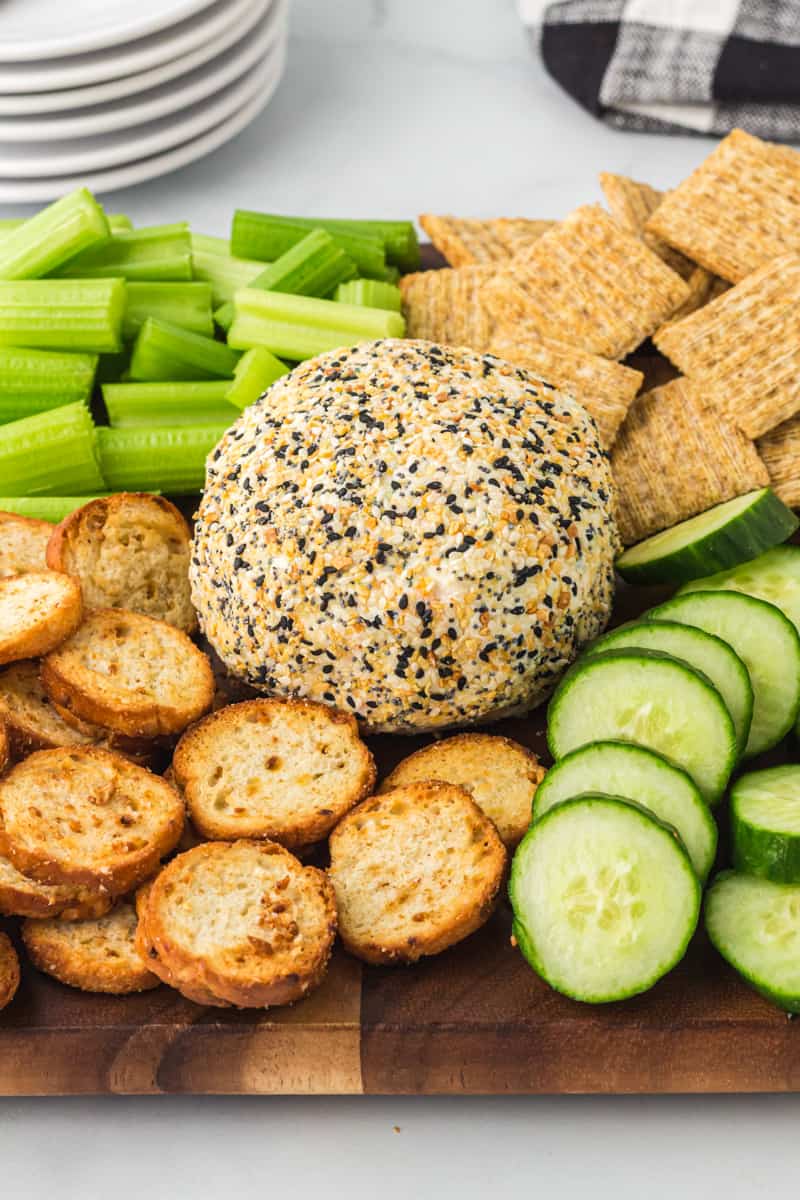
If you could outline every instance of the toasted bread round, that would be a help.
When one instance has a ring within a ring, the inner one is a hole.
[[[189,972],[179,976],[168,969],[159,957],[158,953],[149,936],[147,925],[148,900],[155,879],[146,882],[135,892],[135,904],[138,920],[136,935],[136,945],[139,952],[150,968],[165,984],[180,992],[185,998],[205,1007],[214,1007],[229,1008],[231,1004],[219,997],[191,978]]]
[[[13,999],[20,984],[20,965],[16,951],[8,936],[0,931],[0,1010],[4,1009]]]
[[[313,867],[305,867],[288,851],[274,842],[245,840],[231,843],[207,843],[173,859],[158,875],[148,896],[146,913],[147,933],[162,963],[171,972],[180,991],[186,981],[239,1007],[264,1007],[295,1002],[319,984],[325,973],[336,932],[336,911],[333,891],[325,873]]]
[[[293,849],[323,839],[345,813],[371,792],[376,778],[373,758],[360,738],[354,717],[310,701],[260,699],[240,702],[211,714],[185,733],[177,745],[172,766],[176,781],[184,793],[191,818],[200,834],[212,839],[268,838]]]
[[[90,610],[78,631],[42,663],[42,681],[51,699],[83,720],[128,736],[151,738],[178,733],[210,709],[214,692],[214,680],[210,661],[181,630],[149,617],[119,609]]]
[[[67,721],[62,715],[62,708],[51,701],[41,682],[39,663],[33,660],[24,660],[0,670],[0,719],[7,727],[11,759],[19,760],[35,750],[74,746],[93,745],[122,753],[143,765],[150,762],[153,754],[153,744],[150,740],[129,738],[87,723],[81,722],[70,713]]]
[[[464,733],[426,746],[402,760],[381,784],[380,793],[411,783],[434,780],[455,784],[467,791],[482,810],[494,823],[505,845],[513,850],[530,826],[532,802],[537,788],[546,773],[535,754],[520,744],[504,737],[480,733]]]
[[[46,654],[58,646],[73,633],[80,623],[82,611],[81,593],[78,581],[57,572],[43,570],[30,572],[0,580],[0,665],[18,660]]]
[[[135,939],[137,919],[133,904],[121,902],[105,915],[96,919],[70,922],[51,920],[26,920],[22,927],[22,937],[33,966],[66,984],[84,991],[122,995],[149,990],[159,986],[160,980],[148,967],[136,948]]]
[[[47,546],[54,527],[51,523],[33,519],[0,510],[0,579],[18,575],[31,570],[40,571],[45,569]]]
[[[506,851],[493,824],[462,788],[443,782],[419,782],[368,799],[345,817],[331,835],[329,875],[335,890],[341,936],[348,951],[370,963],[414,962],[422,956],[439,953],[479,928],[491,914],[505,869]]]
[[[113,901],[107,892],[103,892],[78,885],[51,885],[38,882],[19,871],[7,858],[0,856],[0,914],[36,918],[58,917],[67,920],[81,920],[103,915],[112,907]]]
[[[69,515],[52,532],[47,549],[47,566],[79,578],[86,608],[122,608],[162,620],[190,634],[197,628],[196,614],[191,604],[188,573],[190,557],[191,535],[187,523],[176,507],[164,498],[148,494],[120,493],[93,500]]]
[[[24,874],[46,883],[82,885],[117,896],[134,888],[156,870],[161,858],[175,848],[184,824],[184,802],[178,793],[160,778],[117,754],[92,747],[41,751],[29,756],[0,780],[0,851]]]

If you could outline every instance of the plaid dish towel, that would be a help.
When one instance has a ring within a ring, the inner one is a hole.
[[[769,140],[800,141],[800,0],[565,0],[553,3],[542,0],[519,0],[520,12],[541,52],[547,70],[583,107],[618,128],[641,131],[684,132],[724,135],[737,126]]]

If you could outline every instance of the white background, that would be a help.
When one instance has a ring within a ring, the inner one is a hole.
[[[658,1200],[662,1197],[758,1197],[797,1186],[800,1102],[789,1098],[556,1098],[385,1099],[117,1098],[0,1101],[0,1200],[137,1200],[347,1196],[349,1200],[414,1200],[418,1197],[526,1197]],[[532,55],[511,0],[296,0],[288,74],[273,104],[248,131],[212,157],[162,181],[104,198],[111,210],[126,211],[139,223],[190,219],[197,230],[224,235],[234,206],[327,215],[403,216],[425,210],[473,215],[559,216],[579,203],[599,198],[596,173],[605,168],[667,187],[687,173],[708,151],[707,141],[618,134],[593,121],[557,89]]]

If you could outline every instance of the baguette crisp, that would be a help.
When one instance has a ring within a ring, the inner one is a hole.
[[[147,494],[120,493],[95,499],[72,513],[53,530],[47,549],[47,566],[79,578],[86,608],[123,608],[164,621],[190,634],[197,628],[196,616],[190,600],[188,572],[191,542],[190,529],[178,509],[165,498]]]
[[[31,570],[40,571],[45,569],[47,545],[53,530],[52,524],[0,510],[0,579],[15,576]]]
[[[184,821],[184,800],[163,780],[119,755],[92,747],[38,751],[13,768],[0,782],[0,851],[19,870],[40,882],[84,886],[116,896],[133,889],[156,870],[162,857],[172,850],[180,838]]]
[[[15,949],[9,937],[4,933],[0,932],[0,1010],[4,1009],[13,1000],[20,983],[20,969],[19,960]]]
[[[113,901],[108,893],[76,885],[50,885],[38,882],[19,872],[7,858],[0,856],[0,915],[40,918],[59,917],[66,920],[79,920],[102,916],[112,908]]]
[[[56,572],[42,570],[0,580],[0,665],[45,654],[57,647],[76,630],[81,620],[82,608],[80,587],[76,580]]]
[[[84,991],[120,995],[152,990],[162,982],[147,966],[136,947],[135,937],[137,920],[133,904],[125,902],[117,905],[111,912],[97,919],[71,922],[50,920],[26,920],[22,927],[22,934],[27,952],[34,966],[65,984]]]
[[[335,891],[341,938],[351,954],[373,964],[413,963],[423,956],[437,954],[477,930],[491,915],[506,866],[506,851],[493,824],[462,788],[444,782],[417,782],[366,800],[342,820],[330,837],[330,878]]]
[[[191,977],[193,973],[189,971],[178,974],[169,969],[160,958],[148,932],[147,924],[148,902],[154,879],[143,884],[135,893],[135,904],[138,921],[135,940],[138,952],[147,963],[149,968],[164,984],[180,992],[186,999],[204,1007],[231,1007],[228,1001],[222,999]]]

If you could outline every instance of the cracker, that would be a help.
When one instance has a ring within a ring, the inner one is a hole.
[[[708,509],[714,505],[769,483],[768,473],[752,442],[700,399],[686,379],[680,378],[638,396],[619,434],[610,458],[618,496],[617,522],[623,542],[628,545]]]
[[[551,221],[519,218],[479,220],[429,214],[420,214],[419,222],[435,247],[452,267],[505,260],[520,249],[534,241],[555,224]]]
[[[662,201],[664,193],[648,185],[623,176],[601,172],[599,178],[602,189],[612,215],[616,221],[639,237],[673,270],[688,282],[696,269],[696,264],[653,233],[648,232],[645,227],[649,218]]]
[[[540,337],[528,322],[516,321],[499,324],[490,317],[482,298],[482,287],[494,275],[493,267],[472,266],[464,268],[422,272],[403,277],[401,284],[408,336],[456,346],[466,345],[479,353],[491,353],[527,370],[549,384],[574,396],[595,419],[602,445],[610,447],[621,423],[642,382],[640,372],[557,341]]]
[[[788,253],[770,262],[701,310],[659,331],[653,339],[660,350],[701,389],[705,400],[736,423],[750,438],[758,437],[800,411],[800,256]]]
[[[688,285],[637,238],[598,206],[583,206],[535,242],[529,251],[500,268],[482,291],[491,314],[499,323],[521,318],[530,322],[540,336],[571,343],[585,350],[612,359],[623,358],[664,323],[689,296]]]
[[[772,488],[783,502],[793,508],[800,507],[800,416],[795,416],[774,429],[758,440],[757,447],[760,455],[766,466]]]
[[[738,129],[727,136],[687,179],[666,196],[647,222],[647,229],[707,269],[734,283],[789,249],[800,253],[800,215],[797,208],[800,191],[800,154],[787,147],[774,145]]]

